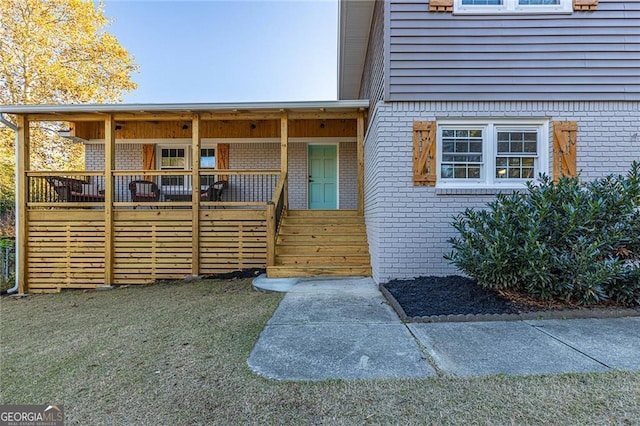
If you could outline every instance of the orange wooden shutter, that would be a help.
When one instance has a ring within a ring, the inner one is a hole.
[[[218,144],[216,150],[216,169],[225,170],[229,170],[229,144]],[[228,181],[228,175],[218,176],[218,180]]]
[[[155,170],[155,145],[151,144],[144,144],[143,147],[143,170]],[[152,176],[145,175],[144,178],[146,180],[150,180]]]
[[[415,121],[413,124],[413,179],[414,185],[433,186],[436,184],[436,136],[437,125],[436,121]]]
[[[563,176],[573,177],[577,176],[577,151],[576,147],[577,141],[577,133],[578,127],[576,121],[557,121],[552,123],[553,129],[553,179],[556,180]]]
[[[431,12],[452,12],[453,10],[453,0],[430,0],[429,3],[429,9],[427,9]]]
[[[592,11],[597,9],[598,4],[598,0],[573,0],[573,5],[574,11]]]

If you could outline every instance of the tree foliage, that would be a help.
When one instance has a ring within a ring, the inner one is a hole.
[[[106,29],[111,22],[105,17],[102,4],[96,5],[91,0],[13,0],[3,2],[0,11],[0,104],[110,103],[121,101],[123,93],[137,88],[131,77],[137,69],[132,57]],[[56,131],[65,123],[42,123],[31,126],[31,169],[71,169],[81,167],[83,163],[83,147],[56,136]],[[15,136],[11,130],[0,125],[0,199],[13,198],[14,174],[14,150]]]

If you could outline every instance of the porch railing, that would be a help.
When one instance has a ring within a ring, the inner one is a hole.
[[[27,200],[30,205],[38,205],[44,207],[51,207],[64,203],[65,207],[103,207],[104,201],[104,190],[105,186],[104,173],[91,171],[63,171],[57,172],[45,171],[27,172],[27,189],[28,193]]]
[[[113,206],[118,209],[141,208],[187,208],[192,206],[193,182],[192,172],[188,170],[121,170],[112,172],[113,186]],[[254,208],[266,206],[272,199],[278,182],[280,170],[201,170],[198,177],[199,183],[200,207],[205,209],[221,207],[230,208]],[[30,208],[88,208],[103,209],[105,198],[105,172],[95,171],[68,172],[56,171],[39,171],[27,172],[28,188],[28,204]],[[215,189],[222,188],[214,197],[210,187],[218,182]]]
[[[275,252],[276,242],[281,220],[287,209],[287,187],[288,177],[286,172],[282,172],[280,175],[279,180],[271,200],[267,206],[267,266],[275,266]]]

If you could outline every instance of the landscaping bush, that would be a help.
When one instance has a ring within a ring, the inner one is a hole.
[[[634,162],[627,176],[610,176],[585,183],[579,182],[578,178],[561,177],[556,183],[547,176],[541,175],[538,182],[528,183],[526,193],[499,194],[486,210],[467,210],[456,218],[453,224],[459,235],[449,240],[454,249],[446,258],[486,288],[514,290],[542,300],[559,300],[587,305],[610,301],[623,305],[640,305],[640,162]]]

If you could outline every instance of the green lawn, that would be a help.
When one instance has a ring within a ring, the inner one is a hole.
[[[314,383],[292,383],[267,380],[252,373],[247,366],[246,360],[259,333],[281,299],[281,294],[263,294],[252,291],[248,280],[161,284],[147,287],[130,287],[101,292],[68,291],[55,295],[39,295],[21,299],[2,298],[0,302],[1,328],[0,403],[64,404],[69,424],[447,424],[640,424],[640,373],[622,373],[519,377],[497,376],[475,379],[440,378],[413,380],[336,381]]]

